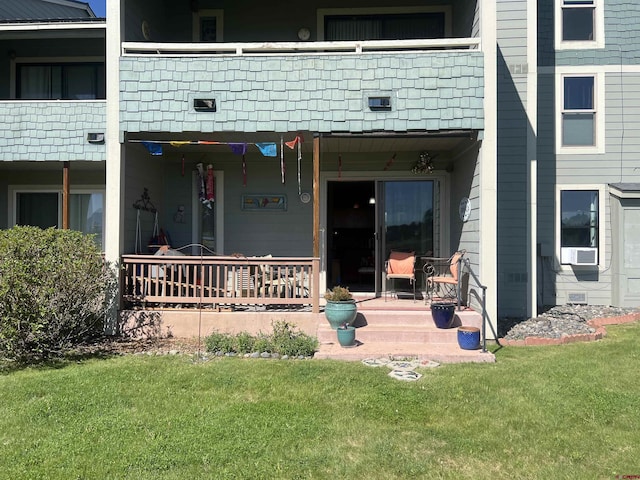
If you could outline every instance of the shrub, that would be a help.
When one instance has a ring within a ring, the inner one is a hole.
[[[0,356],[20,361],[35,360],[60,354],[72,347],[95,338],[103,333],[106,316],[115,298],[116,277],[114,269],[105,264],[100,251],[91,237],[75,231],[18,226],[8,230],[0,230]]]
[[[235,336],[235,351],[242,354],[246,353],[250,353],[254,351],[255,338],[247,332],[242,332]]]
[[[271,339],[275,349],[279,354],[293,356],[303,355],[307,356],[313,354],[317,347],[317,338],[311,337],[296,329],[295,326],[285,321],[280,321],[273,324],[273,331],[271,335]]]
[[[230,335],[218,332],[214,332],[206,338],[205,343],[207,351],[212,352],[217,352],[228,353],[234,351],[234,343],[233,339]]]

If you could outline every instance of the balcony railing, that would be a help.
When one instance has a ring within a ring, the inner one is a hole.
[[[344,53],[350,53],[354,54],[407,51],[434,51],[439,52],[443,50],[480,49],[480,38],[445,38],[443,39],[405,40],[334,41],[308,42],[262,42],[240,43],[166,43],[128,42],[122,44],[122,56],[152,55],[169,56],[234,55],[240,56],[249,54],[254,55],[258,54],[269,55],[312,53],[319,54]]]
[[[319,313],[319,258],[279,257],[245,257],[168,255],[122,255],[123,273],[122,286],[123,300],[133,307],[148,307],[174,305],[197,307],[205,305],[223,309],[232,309],[236,306],[268,306],[277,305],[297,308],[310,307],[312,312]]]

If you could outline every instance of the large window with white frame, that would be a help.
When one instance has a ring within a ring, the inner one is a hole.
[[[35,226],[45,229],[51,227],[58,228],[62,227],[62,190],[53,189],[49,190],[12,188],[12,196],[13,224]],[[97,245],[103,248],[104,242],[104,212],[105,198],[104,191],[88,189],[71,191],[69,201],[69,228],[74,230],[93,235]]]
[[[581,73],[579,69],[571,67],[573,72],[558,73],[556,88],[557,110],[556,129],[556,153],[576,154],[587,153],[604,153],[605,149],[604,100],[604,73]]]
[[[588,185],[564,185],[558,187],[557,196],[557,216],[559,223],[559,229],[558,242],[561,264],[586,265],[598,265],[603,257],[604,221],[603,217],[604,207],[604,192],[602,186]]]
[[[604,48],[604,9],[603,0],[556,0],[555,19],[555,27],[556,49],[573,49]]]

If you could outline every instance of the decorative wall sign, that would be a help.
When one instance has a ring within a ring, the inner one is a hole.
[[[287,200],[286,195],[284,195],[252,194],[254,195],[242,195],[242,210],[253,211],[287,211]]]

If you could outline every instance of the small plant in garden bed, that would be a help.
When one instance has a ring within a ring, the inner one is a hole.
[[[204,340],[208,352],[235,353],[242,354],[256,352],[263,352],[276,353],[280,355],[297,356],[313,356],[318,346],[318,342],[316,338],[308,335],[296,329],[294,325],[285,321],[279,321],[272,323],[273,331],[269,334],[260,333],[255,337],[244,331],[236,335],[214,332]]]

